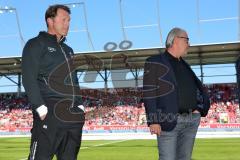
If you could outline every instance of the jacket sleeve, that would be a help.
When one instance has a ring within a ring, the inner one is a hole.
[[[74,71],[73,74],[73,78],[75,90],[75,102],[79,107],[79,105],[83,105],[82,96],[81,98],[80,92],[80,88],[77,75],[77,71]]]
[[[156,124],[158,123],[157,110],[157,95],[156,91],[157,83],[155,72],[155,68],[156,69],[153,64],[151,59],[150,58],[146,60],[144,68],[143,85],[143,98],[146,114],[147,119],[147,123],[148,125],[152,124]]]
[[[196,108],[200,113],[202,117],[205,117],[208,113],[210,106],[210,99],[208,93],[205,91],[202,83],[198,78],[191,68],[190,65],[188,65],[184,60],[184,62],[188,67],[191,71],[195,79],[195,81],[197,85],[198,89],[197,90],[197,106]]]
[[[40,106],[45,104],[40,93],[40,90],[38,85],[38,81],[39,67],[41,60],[40,58],[42,53],[41,54],[42,49],[41,48],[41,44],[36,41],[32,40],[31,40],[27,42],[23,50],[22,57],[22,75],[23,85],[27,94],[29,100],[32,106],[32,109],[35,110]]]
[[[74,64],[74,58],[73,60],[73,64],[72,64],[74,68],[73,69],[74,71],[72,72],[72,76],[74,87],[74,92],[75,90],[74,96],[75,94],[75,100],[74,105],[76,106],[83,105],[82,97],[81,97],[80,93],[80,89],[77,73],[77,71]],[[73,59],[74,57],[74,53],[72,48],[69,49],[71,49],[72,57]]]
[[[201,82],[199,81],[201,80],[196,79],[198,80],[197,84],[198,82],[197,98],[197,110],[199,110],[201,114],[202,117],[205,117],[208,113],[210,106],[210,100],[209,96],[206,91],[205,91],[203,86]]]

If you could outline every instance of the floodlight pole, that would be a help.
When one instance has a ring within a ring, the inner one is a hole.
[[[124,24],[123,15],[122,4],[122,0],[119,0],[119,4],[120,8],[119,6],[120,11],[121,25],[122,32],[124,40],[127,40],[127,37]]]
[[[238,39],[240,42],[240,0],[238,0]]]
[[[200,44],[201,41],[201,34],[200,21],[199,7],[199,0],[197,0],[196,3],[197,19],[198,29],[198,38]]]
[[[157,0],[157,18],[158,22],[157,20],[158,24],[158,27],[160,39],[160,46],[163,46],[162,31],[161,32],[160,18],[160,10],[159,6],[160,8],[160,4],[159,0]]]
[[[85,30],[87,34],[88,40],[88,42],[91,46],[92,50],[95,50],[95,48],[93,44],[93,41],[92,41],[88,26],[87,16],[87,12],[86,7],[84,2],[81,2],[77,3],[70,3],[62,4],[70,7],[75,6],[73,7],[77,6],[81,6],[80,5],[83,7],[84,18],[85,24]]]
[[[14,12],[16,17],[17,26],[18,28],[18,32],[20,40],[20,42],[22,46],[22,48],[25,44],[25,42],[22,35],[20,24],[18,15],[17,10],[16,8],[11,7],[7,7],[5,8],[0,8],[0,11],[7,12]]]
[[[23,48],[25,44],[25,42],[23,38],[21,30],[20,23],[17,10],[15,9],[14,9],[16,17],[18,29],[20,40],[22,42],[20,42],[22,46]]]
[[[129,26],[125,26],[124,21],[124,17],[123,13],[122,2],[124,0],[119,0],[119,8],[120,12],[121,26],[123,36],[124,40],[127,40],[128,36],[127,38],[127,34],[125,29],[136,28],[151,27],[156,26],[154,27],[158,27],[160,42],[160,46],[163,46],[162,33],[160,23],[160,4],[159,0],[156,0],[156,5],[157,9],[156,7],[157,13],[157,24],[142,25],[138,25],[132,26],[134,25]]]

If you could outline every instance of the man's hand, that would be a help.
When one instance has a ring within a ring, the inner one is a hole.
[[[85,107],[83,105],[79,105],[78,108],[80,108],[85,114]]]
[[[44,120],[45,119],[48,112],[48,108],[44,105],[42,105],[36,109],[37,112],[41,120]]]
[[[161,126],[158,124],[152,124],[149,126],[151,134],[155,134],[159,136],[161,132]]]

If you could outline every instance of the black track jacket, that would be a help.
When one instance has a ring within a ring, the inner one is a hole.
[[[22,59],[22,66],[23,84],[29,100],[32,106],[32,110],[35,111],[39,106],[44,105],[48,107],[48,110],[53,111],[54,104],[48,102],[50,99],[57,103],[67,100],[68,104],[70,108],[75,108],[80,105],[82,105],[82,101],[78,95],[80,90],[77,77],[73,63],[73,50],[69,46],[64,43],[65,38],[58,42],[57,43],[57,38],[55,35],[51,35],[46,32],[40,32],[38,36],[34,38],[29,40],[26,44],[23,50]]]

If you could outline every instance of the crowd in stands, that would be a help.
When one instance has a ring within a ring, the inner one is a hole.
[[[130,88],[125,89],[127,88],[113,89],[113,88],[106,90],[102,89],[96,90],[90,89],[92,90],[81,90],[80,96],[81,95],[84,102],[84,105],[89,107],[98,106],[125,106],[123,105],[137,106],[141,101],[142,96],[142,92],[141,89],[137,88],[130,89]]]
[[[211,103],[211,107],[208,113],[207,117],[203,118],[201,122],[204,123],[240,123],[240,116],[238,92],[236,84],[213,84],[207,86],[208,92],[210,96]]]
[[[119,125],[142,126],[146,125],[146,118],[145,114],[144,105],[142,102],[142,92],[141,88],[135,88],[133,89],[127,88],[123,89],[95,90],[82,90],[80,94],[86,108],[86,119],[85,126],[100,126],[107,125],[105,126],[115,125],[113,126]],[[238,102],[238,96],[236,88],[236,84],[217,84],[213,85],[208,85],[207,87],[209,94],[211,98],[211,107],[208,114],[206,118],[202,118],[201,123],[240,123],[240,112]],[[3,130],[14,131],[20,129],[29,130],[32,125],[32,116],[31,107],[27,100],[27,97],[23,95],[19,97],[14,94],[0,94],[0,131]]]
[[[24,96],[19,97],[15,95],[17,94],[1,94],[0,97],[0,130],[2,130],[15,131],[17,127],[18,128],[24,129],[24,128],[28,129],[31,128],[32,124],[32,113],[30,109],[31,105],[27,102],[27,98],[28,97]]]
[[[86,125],[131,125],[129,126],[144,125],[146,120],[146,119],[143,118],[145,114],[144,112],[144,108],[142,106],[140,107],[124,105],[120,106],[112,106],[92,107],[88,107],[87,110],[87,120],[85,124]]]

